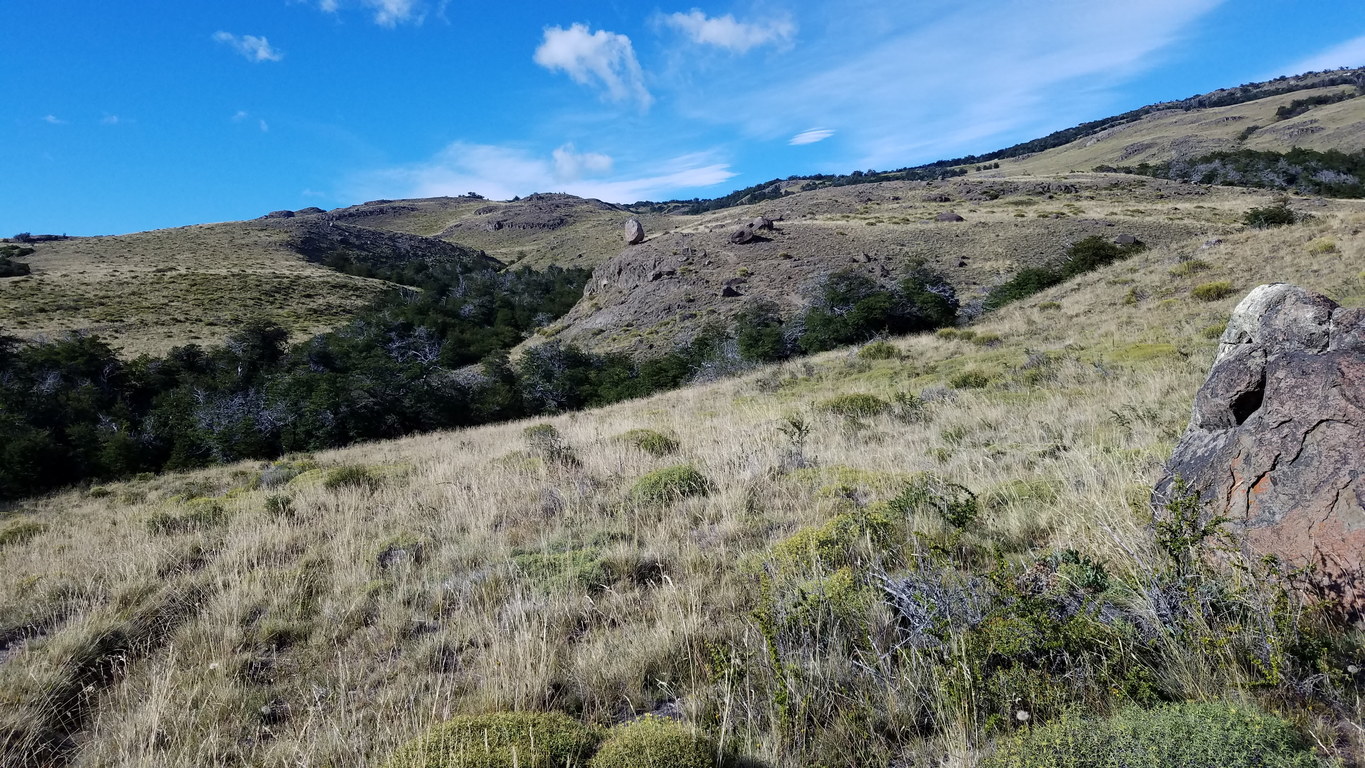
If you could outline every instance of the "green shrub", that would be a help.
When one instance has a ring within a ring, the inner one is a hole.
[[[540,423],[526,427],[523,432],[532,453],[540,457],[548,463],[569,467],[578,467],[581,463],[574,451],[554,425],[547,423]]]
[[[683,724],[664,718],[647,716],[612,729],[596,754],[589,763],[589,768],[712,768],[716,763],[715,745]]]
[[[576,768],[585,764],[602,738],[598,731],[563,714],[518,712],[455,717],[439,725],[401,749],[385,763],[385,768]]]
[[[1219,339],[1226,330],[1227,323],[1220,323],[1205,327],[1201,332],[1202,336],[1207,339]]]
[[[770,562],[780,574],[802,573],[815,568],[830,570],[857,563],[863,542],[868,542],[875,551],[889,545],[894,529],[894,522],[884,513],[872,507],[837,514],[820,526],[805,526],[772,547]]]
[[[265,510],[268,516],[275,519],[292,520],[296,515],[296,511],[293,505],[293,501],[290,496],[281,494],[267,496],[265,503]]]
[[[689,463],[661,469],[648,473],[637,480],[632,489],[631,494],[636,501],[651,503],[665,503],[687,497],[707,495],[711,489],[710,481]]]
[[[47,530],[47,525],[31,520],[22,520],[10,524],[0,529],[0,548],[23,543]]]
[[[660,457],[676,452],[679,447],[678,441],[674,437],[651,429],[633,429],[621,435],[620,439],[653,456]]]
[[[1040,311],[1057,311],[1063,308],[1059,302],[1053,301],[1046,301],[1038,304],[1037,307]]]
[[[1190,259],[1180,262],[1169,270],[1169,274],[1174,277],[1186,277],[1210,269],[1211,265],[1207,262],[1197,259]]]
[[[970,341],[973,345],[986,347],[998,345],[1003,340],[1000,334],[983,332],[974,336]]]
[[[334,491],[346,488],[353,488],[367,490],[374,490],[379,484],[379,479],[370,470],[362,466],[348,465],[335,468],[327,472],[322,484],[325,489]]]
[[[980,504],[976,496],[966,487],[950,482],[930,473],[924,473],[903,488],[901,492],[887,504],[889,509],[900,516],[930,512],[940,517],[954,527],[964,528],[976,519],[980,510]]]
[[[1270,206],[1248,209],[1243,218],[1243,223],[1249,226],[1260,229],[1289,225],[1298,222],[1298,215],[1283,202]]]
[[[1191,290],[1191,296],[1197,300],[1208,302],[1220,300],[1233,294],[1234,290],[1231,284],[1226,281],[1220,281],[1202,284]]]
[[[513,556],[513,563],[529,582],[551,593],[594,591],[599,591],[616,580],[600,552],[594,548],[585,548],[553,553],[534,552]]]
[[[851,393],[833,397],[820,402],[816,407],[821,410],[831,414],[848,418],[865,418],[882,414],[891,408],[891,404],[881,398],[865,393]]]
[[[1010,280],[994,288],[987,294],[983,307],[988,310],[994,310],[1012,302],[1025,298],[1062,282],[1065,278],[1060,270],[1045,268],[1025,268]]]
[[[1246,706],[1223,703],[1178,703],[1147,710],[1129,708],[1109,719],[1091,719],[1068,715],[1025,731],[1006,741],[982,764],[987,768],[1105,768],[1116,766],[1131,768],[1305,768],[1321,766],[1288,722]]]
[[[208,499],[195,499],[190,501],[187,509],[182,512],[161,511],[153,514],[145,521],[149,533],[160,535],[172,535],[191,532],[224,525],[228,522],[229,514],[219,501]]]
[[[954,375],[949,380],[949,385],[955,389],[976,389],[983,388],[989,385],[991,379],[989,375],[983,372],[974,370],[967,370]]]
[[[1309,243],[1308,250],[1310,254],[1317,255],[1325,255],[1338,253],[1339,249],[1335,241],[1329,238],[1318,238]]]
[[[900,357],[900,352],[894,345],[886,341],[874,341],[863,346],[858,353],[858,358],[866,360],[883,360],[896,359]]]

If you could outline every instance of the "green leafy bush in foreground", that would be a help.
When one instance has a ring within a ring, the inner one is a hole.
[[[1126,768],[1307,768],[1320,765],[1288,722],[1249,707],[1227,703],[1181,703],[1145,710],[1131,707],[1108,719],[1090,719],[1067,715],[1026,731],[1006,742],[983,764],[988,768],[1106,768],[1117,765]]]
[[[641,477],[632,488],[632,497],[641,502],[663,503],[691,496],[703,496],[708,494],[711,488],[709,480],[691,465],[679,465],[654,471]]]
[[[874,395],[863,393],[850,393],[833,397],[820,402],[817,407],[821,410],[835,415],[847,418],[863,418],[875,416],[883,413],[890,409],[891,404],[885,400]]]
[[[679,449],[679,444],[676,438],[658,431],[644,428],[628,431],[620,436],[622,440],[651,455],[661,457],[675,452]]]
[[[385,768],[544,768],[577,768],[584,765],[602,739],[598,731],[564,714],[519,712],[455,717],[437,726],[400,750],[385,764]]]
[[[589,764],[589,768],[709,768],[715,765],[715,747],[710,741],[698,735],[685,725],[665,718],[647,716],[639,720],[619,726],[613,729]]]

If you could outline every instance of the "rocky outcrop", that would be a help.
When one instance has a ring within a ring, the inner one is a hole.
[[[1313,566],[1309,577],[1318,595],[1338,602],[1348,619],[1365,621],[1365,425],[1365,309],[1345,309],[1326,298],[1291,285],[1276,284],[1257,287],[1236,308],[1225,331],[1210,375],[1198,392],[1191,422],[1168,464],[1153,499],[1158,515],[1183,483],[1186,492],[1199,494],[1205,515],[1228,517],[1248,556],[1275,555],[1291,567]]]
[[[645,241],[645,231],[640,221],[635,218],[631,218],[625,223],[624,230],[624,236],[625,240],[628,245],[636,245]]]
[[[954,212],[949,211],[938,214],[935,218],[935,221],[940,222],[946,222],[953,223],[966,221],[961,215]]]

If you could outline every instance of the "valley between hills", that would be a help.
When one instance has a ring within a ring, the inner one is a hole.
[[[0,514],[0,766],[311,766],[641,765],[599,746],[616,732],[666,756],[649,764],[787,766],[1086,765],[1076,755],[1124,743],[1195,750],[1219,762],[1198,765],[1361,765],[1365,761],[1365,634],[1271,560],[1239,557],[1216,521],[1153,504],[1151,492],[1188,422],[1231,315],[1252,288],[1290,282],[1349,308],[1365,306],[1365,200],[1179,177],[1155,166],[1221,152],[1361,151],[1365,114],[1358,88],[1307,77],[1204,96],[1213,105],[1154,109],[1037,151],[952,165],[940,178],[792,178],[703,211],[685,201],[627,205],[547,193],[505,202],[472,197],[383,201],[119,236],[27,242],[29,274],[0,283],[8,367],[21,357],[42,396],[83,408],[81,398],[111,397],[99,452],[67,452],[86,474],[47,487],[8,479],[27,469],[7,453],[6,497]],[[486,330],[441,315],[405,315],[428,285],[490,302]],[[357,410],[383,415],[410,391],[425,396],[419,407],[439,411],[439,396],[458,391],[460,411],[443,420],[358,425],[345,420]],[[334,361],[383,357],[407,389]],[[622,380],[547,374],[538,365],[618,371]],[[828,330],[882,300],[911,308]],[[830,275],[865,292],[840,310]],[[733,243],[735,229],[760,216],[774,229]],[[285,370],[289,378],[247,378],[244,360]],[[94,334],[109,346],[60,346],[68,331]],[[439,316],[451,335],[425,337],[413,327]],[[490,344],[479,356],[446,352],[458,340]],[[273,357],[241,351],[249,340],[273,339]],[[628,219],[643,223],[646,239],[624,245]],[[510,292],[538,291],[552,318]],[[337,428],[319,448],[304,431]]]

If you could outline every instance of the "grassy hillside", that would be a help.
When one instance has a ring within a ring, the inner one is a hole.
[[[992,175],[1051,174],[1094,170],[1098,165],[1129,166],[1204,155],[1218,151],[1244,149],[1284,152],[1294,147],[1322,150],[1354,151],[1365,145],[1365,99],[1359,98],[1355,86],[1335,86],[1288,93],[1225,107],[1189,110],[1173,109],[1156,111],[1137,120],[1116,125],[1057,148],[1022,157],[1000,160],[1000,169],[984,172]],[[1277,118],[1277,113],[1299,101],[1341,94],[1352,98],[1308,108],[1302,114],[1285,119]]]
[[[151,477],[21,502],[0,515],[0,737],[6,766],[46,758],[77,765],[380,765],[398,747],[451,715],[513,709],[561,711],[600,725],[649,711],[678,713],[729,752],[773,766],[975,764],[1027,717],[1050,721],[1071,704],[1095,714],[1162,699],[1251,701],[1287,715],[1318,753],[1359,763],[1365,753],[1360,687],[1340,672],[1365,650],[1360,632],[1330,634],[1310,670],[1295,653],[1317,625],[1310,614],[1284,614],[1255,583],[1222,587],[1164,555],[1145,508],[1150,484],[1183,427],[1224,321],[1240,296],[1259,282],[1292,281],[1356,306],[1365,303],[1365,214],[1330,210],[1308,225],[1226,234],[1210,249],[1201,236],[1169,242],[1012,306],[961,332],[901,339],[871,351],[843,350],[674,393],[553,419],[549,428],[516,423],[185,474]],[[1098,600],[1145,629],[995,612],[979,625],[914,631],[879,586],[952,600],[1044,583],[1015,606]],[[980,504],[974,523],[933,509],[954,491],[907,497],[924,471],[973,491]],[[1163,624],[1161,611],[1189,605],[1194,594],[1217,611]],[[1194,287],[1226,281],[1223,298],[1195,300]],[[688,464],[705,479],[651,472]],[[1231,720],[1200,735],[1228,742]]]
[[[30,338],[79,329],[95,332],[122,348],[126,354],[159,353],[179,344],[218,342],[248,317],[269,317],[302,335],[339,325],[358,308],[387,287],[384,283],[344,275],[308,261],[287,246],[288,232],[247,222],[203,225],[113,237],[76,238],[35,244],[36,253],[24,260],[32,266],[31,276],[0,281],[0,324],[7,332]]]
[[[674,227],[598,266],[582,300],[570,314],[531,340],[532,345],[552,338],[596,349],[620,349],[655,355],[693,337],[707,322],[729,327],[734,317],[763,301],[775,302],[789,321],[812,301],[826,275],[849,268],[886,284],[921,264],[946,277],[969,312],[987,291],[1024,269],[1057,260],[1073,243],[1090,236],[1132,235],[1151,246],[1169,246],[1196,238],[1215,238],[1243,230],[1242,219],[1247,209],[1271,203],[1272,193],[1236,188],[1214,188],[1124,175],[1083,173],[1048,177],[963,178],[934,182],[894,182],[820,189],[763,203],[670,220]],[[760,214],[785,219],[760,242],[732,245],[727,236],[740,223]],[[1354,211],[1365,207],[1355,202],[1297,198],[1292,205],[1305,212]],[[935,216],[955,211],[965,222],[938,222]]]

